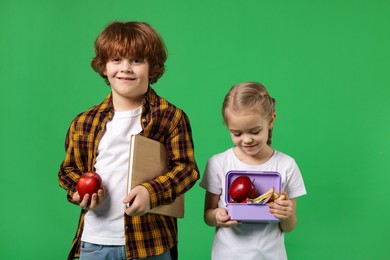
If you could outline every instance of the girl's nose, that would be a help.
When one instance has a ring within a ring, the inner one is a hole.
[[[248,136],[244,136],[243,142],[247,144],[248,144],[252,143],[253,139],[252,137]]]

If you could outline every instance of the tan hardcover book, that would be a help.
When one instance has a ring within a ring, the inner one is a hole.
[[[129,164],[127,183],[127,193],[129,193],[132,188],[142,183],[152,180],[161,175],[164,175],[167,171],[167,152],[165,146],[161,143],[155,140],[139,135],[131,135],[130,143]],[[164,215],[179,218],[184,218],[184,195],[180,195],[172,204],[167,205],[163,205],[153,208],[149,213]]]

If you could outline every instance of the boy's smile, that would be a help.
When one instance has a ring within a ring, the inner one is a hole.
[[[118,77],[120,76],[117,77],[120,81],[127,82],[133,81],[137,78],[133,77],[128,77],[124,76]]]
[[[149,65],[147,60],[135,59],[130,59],[119,57],[114,57],[107,62],[104,74],[106,75],[111,87],[112,91],[114,107],[116,111],[122,111],[134,109],[142,104],[142,101],[149,86]]]

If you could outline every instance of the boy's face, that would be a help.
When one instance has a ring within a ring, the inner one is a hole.
[[[149,65],[147,60],[133,59],[118,57],[113,57],[107,62],[104,74],[108,78],[112,91],[114,107],[115,111],[122,111],[134,109],[140,106],[144,97],[144,95],[147,91],[149,84]]]
[[[267,145],[268,135],[269,130],[272,126],[276,115],[273,115],[272,119],[270,120],[264,117],[258,112],[243,113],[237,114],[230,111],[227,124],[232,140],[236,147],[236,152],[238,152],[241,158],[245,161],[245,157],[250,160],[253,159],[261,160],[269,154],[271,148]]]

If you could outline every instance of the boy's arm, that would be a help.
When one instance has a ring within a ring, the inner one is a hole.
[[[73,198],[74,193],[77,191],[77,181],[81,175],[81,171],[76,167],[71,165],[75,165],[74,160],[74,147],[72,138],[74,131],[74,123],[73,121],[67,133],[65,143],[65,147],[66,155],[64,160],[61,165],[58,173],[58,177],[59,185],[67,191],[67,198],[71,203],[78,204],[78,201],[74,201]]]
[[[194,156],[194,149],[190,124],[187,116],[181,111],[177,111],[172,119],[172,126],[165,139],[165,144],[168,151],[168,166],[169,170],[166,174],[146,183],[141,184],[150,192],[150,204],[151,208],[161,205],[172,203],[176,198],[178,196],[183,194],[193,186],[199,178],[199,171]]]

